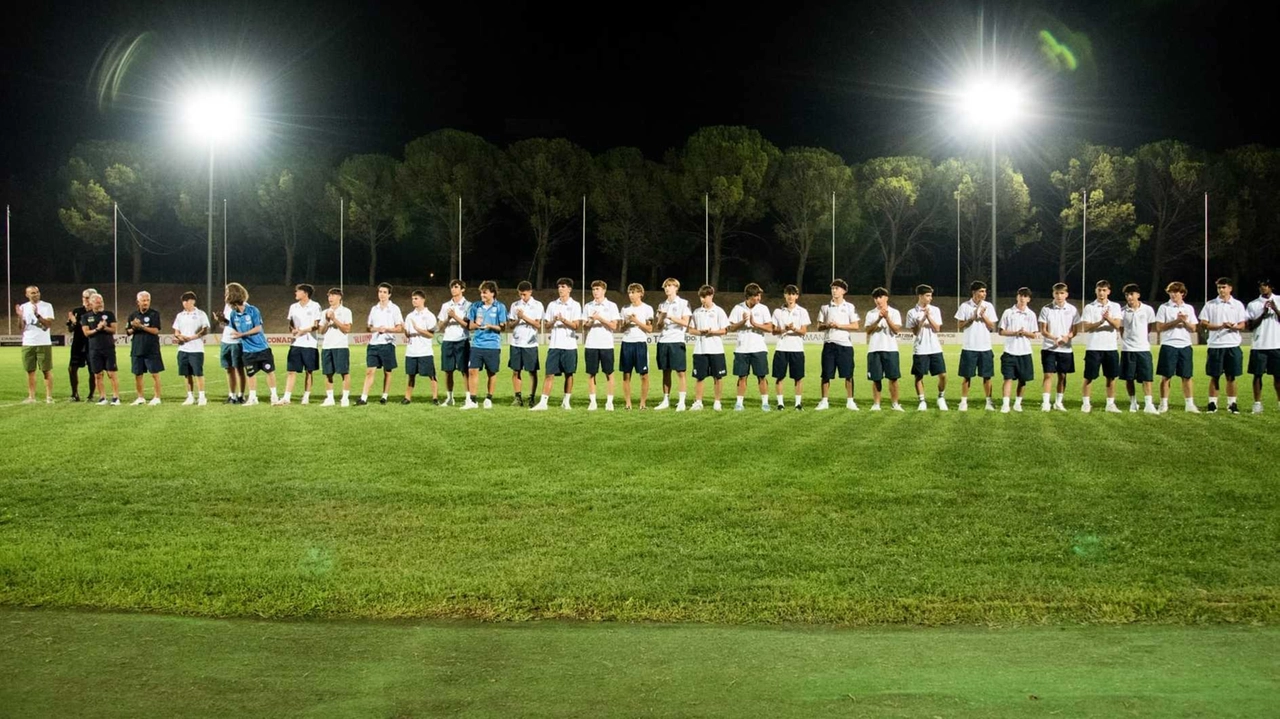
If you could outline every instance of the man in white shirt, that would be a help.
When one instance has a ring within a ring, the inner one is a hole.
[[[613,334],[621,317],[616,304],[606,298],[607,284],[601,280],[591,282],[592,301],[583,308],[583,324],[586,329],[585,348],[585,361],[588,385],[589,402],[588,411],[597,410],[596,387],[596,374],[601,371],[606,375],[607,391],[605,411],[613,411],[613,385],[614,357]]]
[[[897,336],[902,329],[901,313],[889,305],[889,293],[886,288],[878,287],[871,292],[874,306],[866,315],[864,330],[867,336],[867,377],[873,388],[873,403],[870,411],[881,411],[882,383],[885,378],[889,380],[892,411],[904,411],[899,402],[900,357]]]
[[[433,354],[432,340],[438,321],[436,315],[425,307],[426,298],[425,291],[415,289],[411,294],[412,311],[404,318],[404,331],[406,339],[405,370],[407,380],[405,392],[401,404],[406,405],[411,404],[417,376],[427,377],[431,383],[432,405],[439,405],[438,386]]]
[[[350,377],[349,346],[349,334],[353,321],[351,310],[342,304],[343,296],[342,288],[334,288],[328,289],[327,297],[329,306],[322,315],[320,328],[323,333],[323,349],[321,355],[321,368],[326,380],[326,397],[321,406],[334,406],[334,374],[340,375],[342,379],[342,393],[340,406],[349,407]]]
[[[464,296],[466,285],[461,279],[453,279],[449,285],[451,299],[443,304],[438,314],[439,324],[436,331],[443,331],[441,342],[441,369],[445,375],[446,390],[444,406],[454,405],[454,371],[459,372],[463,376],[464,387],[469,370],[469,359],[468,314],[471,304]]]
[[[690,407],[690,412],[703,410],[704,380],[712,376],[714,385],[714,411],[721,411],[722,383],[727,371],[723,346],[723,338],[729,330],[729,319],[722,308],[714,304],[715,288],[709,285],[702,285],[699,290],[700,306],[689,316],[688,331],[694,338],[693,371],[695,382],[695,400]]]
[[[770,313],[761,301],[762,289],[757,283],[749,283],[744,289],[745,300],[734,307],[729,316],[729,330],[738,332],[734,356],[734,374],[738,378],[735,411],[742,411],[748,376],[753,372],[757,376],[763,411],[769,411],[767,376],[768,375],[767,352],[764,335],[773,331]]]
[[[243,357],[242,341],[235,335],[235,331],[230,322],[234,310],[230,304],[225,304],[222,313],[213,317],[223,326],[220,342],[219,353],[220,366],[226,371],[229,391],[225,404],[242,404],[247,397],[247,379]]]
[[[1075,307],[1067,302],[1068,289],[1066,284],[1060,282],[1052,285],[1053,301],[1042,308],[1039,315],[1039,328],[1043,341],[1041,352],[1042,368],[1044,375],[1042,387],[1042,411],[1047,412],[1054,410],[1066,412],[1064,398],[1068,375],[1075,372],[1074,353],[1072,342],[1076,329],[1078,313]],[[1056,400],[1051,404],[1055,374],[1057,394]]]
[[[202,406],[207,405],[203,367],[205,355],[204,336],[210,331],[210,324],[206,313],[196,307],[196,293],[188,291],[181,296],[183,311],[176,316],[173,324],[174,340],[179,343],[177,356],[178,375],[185,378],[188,391],[183,406],[195,404]],[[193,394],[198,389],[198,400]]]
[[[938,335],[942,324],[942,315],[940,309],[932,305],[933,289],[930,285],[921,284],[916,287],[917,305],[909,310],[906,319],[906,327],[913,332],[913,349],[912,372],[919,401],[918,411],[926,411],[928,407],[925,392],[923,377],[929,375],[938,377],[938,390],[937,405],[939,410],[947,412],[948,406],[945,400],[946,376],[945,359]]]
[[[512,373],[512,383],[514,395],[512,406],[524,407],[522,373],[527,372],[530,376],[530,386],[529,407],[534,405],[533,395],[537,392],[540,367],[538,344],[538,336],[545,310],[543,304],[532,296],[532,284],[527,281],[522,281],[516,286],[519,298],[510,305],[507,325],[510,330],[510,353],[508,366]]]
[[[671,375],[674,371],[678,376],[679,388],[677,411],[684,411],[687,385],[686,369],[687,347],[686,333],[692,312],[688,301],[678,296],[680,284],[676,278],[667,278],[662,285],[666,299],[658,306],[654,326],[660,329],[657,345],[657,365],[663,374],[662,380],[663,400],[653,409],[662,410],[669,408],[669,397],[672,387]]]
[[[1232,296],[1233,284],[1231,278],[1221,277],[1216,280],[1217,296],[1206,303],[1201,314],[1201,319],[1209,333],[1206,368],[1209,379],[1209,399],[1206,412],[1213,413],[1217,411],[1220,379],[1222,375],[1226,374],[1227,409],[1230,414],[1239,414],[1236,378],[1244,374],[1241,331],[1248,328],[1248,314],[1244,305]]]
[[[378,284],[378,302],[370,309],[366,325],[368,330],[372,335],[366,348],[366,373],[361,396],[357,403],[358,407],[367,405],[368,394],[372,386],[377,369],[381,368],[383,372],[382,393],[379,402],[387,405],[391,374],[397,366],[397,362],[394,336],[403,333],[403,316],[399,308],[390,299],[393,287],[386,282]]]
[[[1253,333],[1249,359],[1249,371],[1253,378],[1253,392],[1254,402],[1252,412],[1256,414],[1262,413],[1263,376],[1268,374],[1272,377],[1276,397],[1280,401],[1280,307],[1273,292],[1273,285],[1271,279],[1263,279],[1258,282],[1260,295],[1247,306],[1249,326]]]
[[[789,376],[794,381],[794,405],[796,410],[802,410],[803,381],[805,374],[805,361],[804,340],[810,321],[808,311],[797,304],[799,290],[797,286],[789,284],[784,287],[784,305],[774,311],[771,324],[778,338],[773,357],[772,369],[778,409],[784,409],[783,382]]]
[[[1012,410],[1021,413],[1026,384],[1035,379],[1032,358],[1032,342],[1039,334],[1037,316],[1029,307],[1032,296],[1029,288],[1020,287],[1016,295],[1016,304],[1002,313],[998,331],[1005,340],[1001,358],[1001,372],[1003,380],[1002,405],[1001,413],[1010,413],[1010,400],[1014,382],[1017,381],[1016,398]]]
[[[1154,374],[1149,341],[1149,334],[1156,317],[1155,310],[1148,305],[1141,302],[1141,289],[1136,283],[1128,283],[1122,289],[1126,302],[1121,315],[1121,334],[1120,377],[1125,381],[1130,400],[1130,413],[1138,412],[1136,384],[1142,383],[1145,399],[1143,411],[1148,414],[1158,414],[1159,410],[1153,402],[1152,385]]]
[[[282,404],[290,404],[297,372],[304,372],[304,385],[301,404],[305,405],[309,404],[314,372],[320,369],[316,332],[319,328],[322,312],[319,303],[312,300],[314,288],[311,284],[302,283],[295,286],[295,303],[289,308],[288,315],[289,326],[293,339],[287,357],[287,371],[285,391],[281,400]]]
[[[968,396],[972,379],[975,375],[982,377],[986,411],[995,410],[992,399],[992,378],[994,374],[994,357],[991,338],[991,333],[998,330],[998,323],[993,304],[986,302],[987,288],[983,281],[973,281],[970,286],[971,299],[959,305],[955,318],[962,333],[962,348],[958,372],[962,378],[962,395],[958,411],[968,411]]]
[[[831,301],[820,308],[818,315],[818,330],[825,333],[821,357],[821,398],[816,408],[817,412],[828,409],[830,381],[838,375],[845,380],[846,396],[846,409],[854,411],[858,409],[854,396],[853,370],[854,363],[851,333],[860,329],[860,318],[853,304],[844,298],[849,287],[844,280],[837,278],[830,285]]]
[[[1120,359],[1118,349],[1119,332],[1122,325],[1123,308],[1117,303],[1110,300],[1111,284],[1104,279],[1095,283],[1095,301],[1085,306],[1077,326],[1077,332],[1085,338],[1085,361],[1081,411],[1088,414],[1091,410],[1090,384],[1101,375],[1105,376],[1106,413],[1120,413],[1115,401],[1115,381],[1120,371]]]
[[[1197,329],[1198,321],[1194,307],[1184,302],[1186,288],[1183,283],[1174,281],[1165,288],[1170,300],[1159,307],[1156,316],[1156,326],[1161,345],[1157,363],[1157,374],[1161,375],[1160,390],[1160,413],[1167,413],[1171,378],[1178,375],[1182,380],[1185,412],[1200,413],[1194,403],[1193,368],[1191,336]]]
[[[623,375],[622,383],[626,410],[632,409],[631,385],[631,377],[634,372],[641,376],[641,392],[639,406],[641,410],[646,409],[649,388],[648,365],[648,349],[647,334],[653,331],[654,309],[643,302],[645,290],[640,283],[630,283],[627,289],[629,304],[621,308],[621,322],[620,327],[623,333],[620,355],[620,368]]]
[[[573,279],[561,276],[557,281],[557,298],[546,306],[543,318],[543,327],[549,330],[547,359],[541,396],[537,404],[530,408],[534,411],[544,411],[548,409],[549,396],[556,376],[564,376],[564,395],[561,407],[568,411],[571,407],[570,401],[578,359],[578,332],[582,326],[582,306],[572,298]]]
[[[25,292],[28,302],[14,306],[15,312],[21,319],[23,328],[21,353],[23,365],[27,375],[28,396],[22,403],[27,404],[36,403],[36,372],[38,368],[43,374],[46,397],[46,403],[53,404],[52,349],[52,342],[50,330],[54,320],[53,306],[49,303],[42,301],[39,288],[33,285],[26,287]]]

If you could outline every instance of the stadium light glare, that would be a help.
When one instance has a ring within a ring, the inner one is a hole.
[[[995,133],[1011,127],[1021,117],[1024,100],[1024,96],[1020,89],[1013,84],[987,79],[981,79],[969,83],[961,93],[960,110],[970,126],[977,129]]]

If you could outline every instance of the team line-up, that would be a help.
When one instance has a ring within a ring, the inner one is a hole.
[[[757,377],[762,411],[785,408],[784,381],[793,380],[795,410],[800,408],[805,367],[804,338],[812,322],[794,284],[784,287],[784,304],[771,313],[761,301],[762,289],[753,282],[728,314],[714,302],[716,289],[703,284],[696,309],[677,294],[681,284],[673,277],[662,283],[666,298],[656,309],[643,302],[644,287],[628,285],[628,304],[620,308],[607,298],[603,280],[591,283],[592,300],[584,305],[572,299],[573,279],[559,278],[557,299],[543,306],[527,281],[518,285],[519,298],[508,307],[496,301],[497,283],[481,282],[479,302],[467,301],[462,280],[450,282],[451,299],[436,313],[427,308],[423,290],[411,292],[412,311],[405,315],[391,300],[392,286],[383,282],[367,317],[366,374],[356,406],[367,405],[378,369],[383,371],[380,403],[387,404],[392,372],[397,368],[395,337],[405,337],[405,404],[410,404],[418,376],[430,380],[433,404],[454,405],[454,372],[465,373],[466,389],[461,409],[492,408],[504,331],[510,333],[507,367],[513,371],[514,405],[547,411],[556,377],[564,377],[562,407],[569,410],[582,332],[590,411],[597,409],[597,374],[605,375],[605,411],[614,410],[615,332],[622,335],[618,361],[626,410],[632,408],[631,375],[640,376],[639,409],[645,409],[649,390],[648,334],[657,333],[657,364],[662,373],[662,400],[653,410],[670,409],[673,379],[679,383],[675,411],[702,411],[705,379],[713,380],[713,410],[722,410],[722,382],[728,371],[722,337],[737,332],[732,371],[737,380],[735,410],[743,410],[749,376]],[[1026,385],[1034,379],[1033,340],[1041,339],[1042,411],[1063,411],[1067,377],[1076,371],[1073,342],[1081,337],[1085,346],[1081,412],[1091,412],[1091,383],[1105,377],[1106,412],[1117,412],[1115,380],[1125,380],[1132,412],[1167,413],[1171,381],[1180,378],[1186,412],[1200,412],[1193,401],[1192,332],[1208,331],[1209,413],[1218,411],[1220,380],[1226,376],[1225,410],[1238,414],[1236,379],[1244,374],[1241,331],[1253,331],[1249,361],[1255,413],[1262,413],[1263,378],[1269,374],[1280,400],[1280,315],[1269,278],[1258,282],[1260,295],[1246,306],[1232,296],[1233,281],[1219,277],[1216,296],[1197,316],[1180,281],[1167,285],[1168,300],[1157,310],[1142,302],[1137,284],[1124,286],[1125,305],[1112,301],[1109,281],[1095,283],[1095,300],[1078,312],[1062,283],[1052,286],[1053,300],[1037,313],[1030,309],[1031,290],[1019,288],[1015,303],[997,318],[983,282],[971,283],[971,296],[954,315],[962,332],[960,411],[967,411],[971,382],[980,377],[986,410],[995,410],[991,381],[995,373],[992,333],[1003,336],[1001,412],[1020,412]],[[325,309],[313,297],[314,287],[299,283],[288,317],[291,334],[284,394],[277,393],[276,365],[259,312],[240,283],[225,287],[220,358],[231,388],[227,403],[257,405],[257,375],[265,374],[273,405],[290,405],[297,375],[303,374],[302,404],[310,404],[313,372],[323,373],[327,392],[321,406],[350,405],[349,338],[354,319],[340,289],[329,289]],[[920,411],[929,409],[924,378],[936,377],[936,408],[946,412],[947,369],[939,337],[944,319],[927,284],[916,287],[917,303],[902,316],[883,287],[872,291],[874,306],[862,316],[845,296],[848,285],[838,278],[830,284],[831,299],[818,310],[817,330],[823,333],[820,410],[829,409],[831,380],[844,379],[847,410],[858,410],[853,393],[853,332],[867,335],[866,375],[873,388],[872,411],[879,411],[886,380],[892,411],[900,411],[898,334],[905,329],[913,335],[912,372]],[[87,365],[99,404],[120,405],[116,358],[117,319],[94,289],[84,291],[83,306],[69,312],[71,401],[79,401],[78,369]],[[28,381],[28,404],[36,401],[36,370],[43,371],[47,402],[53,403],[51,336],[54,313],[36,286],[28,286],[26,303],[15,307],[24,324],[22,357]],[[152,405],[161,403],[160,314],[143,291],[126,323],[138,404],[145,404],[144,375],[153,379]],[[188,291],[171,328],[178,346],[178,372],[187,385],[186,404],[205,405],[203,336],[215,329]],[[440,400],[432,342],[439,333],[446,394]],[[687,337],[693,338],[694,401],[687,405]],[[1148,332],[1158,332],[1160,351],[1154,368]],[[539,358],[539,333],[548,333],[545,369]],[[765,335],[777,335],[770,372]],[[487,393],[479,399],[480,372],[487,374]],[[1160,403],[1156,406],[1151,388],[1160,376]],[[775,381],[776,403],[770,404],[768,377]],[[334,400],[335,375],[342,381],[341,399]],[[527,372],[531,382],[527,401],[521,377]],[[535,401],[539,371],[545,372],[540,395]]]

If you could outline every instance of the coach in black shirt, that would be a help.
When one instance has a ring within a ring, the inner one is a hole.
[[[132,372],[135,377],[135,385],[137,396],[134,405],[146,404],[143,394],[143,374],[150,373],[153,381],[154,391],[150,404],[157,405],[161,403],[161,386],[160,373],[164,371],[164,366],[160,351],[159,335],[161,324],[161,317],[158,311],[151,308],[151,296],[147,291],[137,293],[137,310],[129,315],[126,331],[132,338],[131,357]]]
[[[87,366],[88,360],[87,338],[81,328],[81,316],[90,310],[90,297],[98,292],[93,289],[85,289],[82,294],[82,306],[68,312],[66,325],[69,336],[70,358],[68,370],[72,396],[70,401],[77,402],[81,401],[79,394],[79,384],[78,369]],[[93,401],[95,386],[92,375],[90,372],[87,401]]]
[[[119,404],[119,395],[114,338],[117,321],[114,313],[104,308],[104,300],[100,294],[93,294],[90,299],[90,309],[80,315],[80,329],[87,339],[88,361],[89,370],[96,382],[99,395],[99,405]],[[113,386],[112,400],[108,401],[102,376],[105,371]]]

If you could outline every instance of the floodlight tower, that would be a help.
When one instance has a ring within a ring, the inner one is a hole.
[[[981,77],[970,83],[961,93],[962,111],[971,127],[990,134],[991,150],[991,181],[992,185],[991,208],[991,294],[993,303],[997,301],[997,249],[996,245],[997,225],[997,139],[1001,132],[1010,128],[1021,115],[1023,100],[1022,92],[1013,85],[1002,81],[993,73],[989,76]]]
[[[214,305],[212,290],[213,282],[214,165],[216,149],[220,143],[224,145],[234,140],[243,130],[246,116],[242,99],[234,93],[226,90],[206,90],[193,93],[186,100],[184,113],[186,122],[197,138],[208,143],[209,151],[209,173],[207,259],[207,282],[205,302],[212,312]]]

